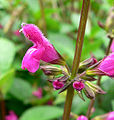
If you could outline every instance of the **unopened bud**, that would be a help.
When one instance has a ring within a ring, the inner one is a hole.
[[[54,89],[58,90],[62,88],[64,85],[64,83],[57,80],[56,79],[53,83],[53,85]]]
[[[85,84],[86,84],[96,93],[102,94],[106,94],[106,92],[102,90],[99,86],[88,81],[86,81]]]
[[[82,72],[83,71],[94,64],[97,63],[97,59],[96,58],[92,56],[92,57],[81,62],[79,66],[79,73],[81,71]]]
[[[41,66],[40,69],[43,70],[44,74],[47,75],[55,75],[53,76],[58,75],[62,74],[62,69],[61,68],[49,65],[44,65],[46,66]]]
[[[81,91],[85,86],[83,82],[79,81],[75,81],[73,84],[73,88],[77,90],[77,91]]]

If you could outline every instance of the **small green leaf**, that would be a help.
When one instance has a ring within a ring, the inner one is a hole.
[[[4,38],[0,38],[0,57],[1,55],[0,60],[0,71],[1,73],[6,71],[10,68],[13,61],[16,50],[15,52],[15,46],[11,41]]]
[[[23,113],[19,120],[53,120],[62,116],[63,112],[63,109],[59,108],[60,107],[48,106],[41,106],[37,107],[34,107],[29,109]]]
[[[2,75],[0,77],[0,89],[3,94],[6,94],[10,88],[13,82],[14,74],[15,70],[14,72],[14,69],[12,69]]]
[[[26,81],[19,78],[16,78],[14,81],[14,82],[9,92],[11,94],[18,99],[24,102],[25,103],[27,103],[30,99],[32,95],[32,88],[30,84]]]

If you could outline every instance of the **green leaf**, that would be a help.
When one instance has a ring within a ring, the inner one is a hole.
[[[9,70],[9,71],[5,73],[0,76],[0,89],[2,93],[2,94],[6,94],[10,88],[13,82],[14,74],[15,70],[14,72],[14,69],[13,69]]]
[[[28,103],[28,102],[32,96],[32,87],[28,82],[23,80],[19,78],[16,78],[14,81],[14,82],[9,92],[11,94],[18,99],[24,102],[24,103]]]
[[[6,71],[10,68],[14,58],[15,52],[15,45],[10,41],[4,38],[0,38],[0,57],[1,55],[0,60],[0,71],[1,73]]]
[[[40,8],[38,0],[25,0],[25,1],[28,5],[30,9],[33,13],[37,13],[38,12]]]
[[[48,106],[40,106],[38,107],[34,107],[30,109],[29,109],[23,113],[19,120],[51,120],[61,117],[63,113],[63,109],[59,108],[60,107]]]
[[[112,100],[112,111],[114,111],[114,100]]]
[[[75,45],[72,39],[68,37],[68,36],[64,34],[61,34],[53,33],[52,32],[48,34],[48,37],[51,42],[60,54],[64,56],[66,59],[67,61],[68,59],[71,64],[71,61],[73,58],[74,57]]]

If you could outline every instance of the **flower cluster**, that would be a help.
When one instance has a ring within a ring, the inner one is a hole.
[[[98,60],[93,56],[90,58],[83,61],[79,64],[79,69],[77,75],[76,74],[75,78],[72,78],[70,70],[68,66],[62,56],[58,53],[54,47],[42,33],[38,27],[32,24],[24,24],[26,23],[22,24],[22,29],[20,30],[28,40],[32,41],[33,45],[33,46],[28,49],[23,59],[22,64],[22,68],[23,70],[27,69],[28,71],[33,73],[37,71],[39,67],[40,66],[40,69],[43,70],[44,74],[48,75],[46,76],[51,76],[52,79],[50,81],[50,79],[47,81],[51,82],[55,90],[60,90],[59,94],[60,93],[67,89],[70,86],[68,85],[72,85],[75,90],[76,90],[80,97],[84,100],[82,93],[85,93],[86,96],[91,99],[95,98],[95,95],[96,93],[105,94],[105,93],[100,87],[90,82],[96,80],[95,75],[106,75],[110,77],[114,77],[114,53],[111,53],[111,54],[100,61],[96,61]],[[40,64],[40,60],[45,61],[43,62],[47,63],[42,66],[41,67]],[[38,97],[39,95],[39,93],[34,92],[33,94]],[[53,65],[56,64],[56,66]],[[48,62],[48,66],[47,64]]]

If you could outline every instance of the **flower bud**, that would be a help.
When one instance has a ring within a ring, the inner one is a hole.
[[[62,69],[61,68],[50,65],[43,65],[45,66],[40,66],[40,69],[43,70],[44,74],[47,75],[55,75],[53,76],[58,75],[62,74]]]
[[[97,59],[96,58],[92,56],[92,57],[81,62],[79,66],[79,72],[82,72],[83,71],[94,64],[97,63]]]
[[[85,85],[86,84],[96,93],[103,94],[107,93],[106,92],[102,90],[99,86],[88,81],[85,81]]]
[[[88,120],[88,118],[86,116],[82,115],[78,117],[77,120]]]
[[[87,85],[85,83],[85,88],[83,90],[86,96],[87,97],[91,99],[94,99],[95,98],[95,94],[91,88]]]
[[[64,85],[64,83],[57,80],[56,80],[53,82],[53,86],[55,90],[57,90],[61,89]]]
[[[73,84],[73,88],[77,90],[77,91],[81,91],[85,86],[83,82],[79,81],[75,81]]]

